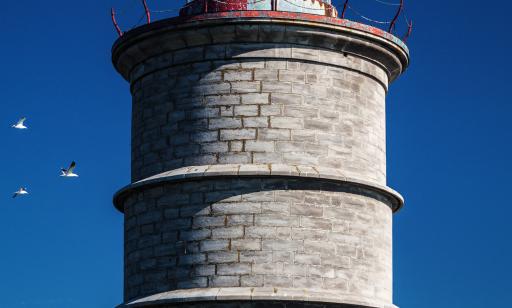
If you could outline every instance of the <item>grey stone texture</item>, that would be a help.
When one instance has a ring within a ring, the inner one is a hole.
[[[267,287],[259,288],[238,288],[224,288],[190,289],[164,292],[130,302],[120,306],[120,308],[151,307],[211,307],[254,308],[259,307],[292,308],[359,308],[376,307],[375,303],[361,302],[356,299],[353,304],[345,304],[352,301],[348,298],[344,298],[329,292],[318,290],[304,290],[280,288],[271,288]],[[383,308],[397,308],[393,305],[384,305]]]
[[[262,68],[243,69],[245,62],[238,60],[206,61],[199,66],[195,63],[174,66],[164,69],[166,76],[159,80],[158,74],[141,69],[141,74],[146,76],[134,80],[132,155],[132,180],[137,181],[161,172],[185,166],[216,164],[253,163],[296,164],[339,169],[344,171],[350,177],[369,180],[381,185],[386,184],[385,127],[385,87],[376,79],[348,69],[292,60],[263,59],[249,62]],[[257,79],[260,71],[266,72],[276,66],[284,69],[277,69],[279,80],[266,82],[264,77]],[[323,80],[310,84],[306,83],[306,74]],[[361,66],[364,60],[356,58],[350,62]],[[252,81],[233,81],[237,78],[244,80],[248,75]],[[384,72],[372,63],[372,70]],[[161,88],[158,92],[151,91],[156,87]]]
[[[136,303],[136,304],[120,306],[120,308],[150,307],[169,308],[248,308],[366,308],[369,306],[363,305],[353,305],[347,304],[306,302],[291,299],[287,300],[250,300],[252,301],[244,300],[224,300],[218,301],[214,299],[210,299],[206,301],[192,302],[175,302],[175,303],[163,300],[161,301],[153,301],[149,303]],[[391,305],[389,308],[393,308]]]
[[[392,212],[390,203],[381,199],[378,193],[346,184],[308,179],[262,178],[246,178],[216,179],[166,184],[132,193],[124,202],[125,220],[125,296],[127,300],[175,289],[229,287],[268,287],[322,290],[368,302],[391,303],[392,252]]]
[[[113,62],[119,73],[129,82],[133,100],[132,133],[132,183],[115,196],[116,206],[125,213],[125,306],[212,307],[220,306],[311,307],[392,307],[392,215],[403,203],[401,197],[386,186],[386,139],[385,98],[389,84],[408,66],[408,53],[397,44],[367,32],[318,22],[262,18],[205,19],[187,22],[171,19],[127,32],[113,47]]]

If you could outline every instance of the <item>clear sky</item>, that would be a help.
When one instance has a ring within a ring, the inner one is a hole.
[[[116,37],[110,22],[109,7],[113,5],[121,9],[119,19],[124,30],[138,21],[142,11],[138,0],[43,1],[39,0],[2,1],[0,17],[1,40],[0,45],[0,94],[2,111],[0,119],[0,308],[29,307],[112,307],[122,302],[123,216],[114,210],[111,201],[112,193],[129,182],[130,150],[130,100],[128,84],[115,73],[110,62],[110,48]],[[388,183],[406,197],[406,207],[395,216],[394,244],[395,302],[400,307],[429,308],[455,308],[510,307],[512,269],[510,176],[512,172],[511,80],[509,16],[512,6],[508,1],[483,2],[474,0],[422,1],[406,0],[408,16],[414,19],[415,29],[410,41],[412,64],[406,74],[393,84],[388,99]],[[395,9],[370,0],[352,0],[353,6],[371,18],[389,19]],[[80,179],[59,178],[59,169],[72,161],[77,160]],[[28,116],[29,131],[17,131],[9,127],[21,116]],[[177,1],[148,1],[154,10],[177,7]],[[26,198],[10,199],[19,186],[26,186],[31,194]]]

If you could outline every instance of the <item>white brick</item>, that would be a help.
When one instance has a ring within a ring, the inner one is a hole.
[[[274,142],[272,141],[246,141],[245,144],[245,149],[246,151],[255,152],[273,152],[274,150]]]
[[[225,129],[220,131],[220,139],[223,140],[240,140],[255,139],[256,137],[256,130],[254,129],[233,129],[229,130]]]

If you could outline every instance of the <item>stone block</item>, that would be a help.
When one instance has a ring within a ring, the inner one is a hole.
[[[204,240],[200,242],[200,251],[202,252],[223,251],[228,250],[229,246],[229,240]]]
[[[269,127],[269,119],[266,117],[247,117],[242,119],[244,128],[265,128]]]
[[[200,152],[203,153],[224,153],[229,151],[229,144],[226,142],[214,142],[212,143],[205,143],[201,145]]]
[[[240,81],[238,82],[231,82],[231,93],[237,93],[241,94],[246,93],[258,93],[261,91],[262,87],[261,82],[257,81]]]
[[[246,151],[255,152],[273,152],[274,150],[274,142],[270,141],[246,141],[245,144],[245,149]]]
[[[254,78],[255,80],[270,81],[277,81],[278,79],[278,70],[266,69],[256,69],[254,73]]]
[[[242,123],[241,119],[237,118],[231,118],[224,117],[220,118],[214,118],[209,120],[209,124],[208,126],[210,130],[223,129],[237,128],[241,128],[242,127]]]
[[[282,81],[291,82],[304,83],[305,81],[305,72],[300,71],[296,71],[280,70],[279,73],[279,80]]]
[[[261,84],[261,92],[278,93],[292,93],[292,84],[291,82],[269,81],[262,81]]]
[[[231,215],[227,217],[227,226],[239,226],[237,225],[248,226],[253,225],[254,221],[254,216],[252,215]]]
[[[220,155],[219,153],[219,158],[218,162],[221,164],[243,164],[250,163],[251,157],[252,156],[248,153],[221,153]]]
[[[281,106],[279,105],[262,105],[264,106],[260,106],[260,115],[263,116],[277,116],[282,114]]]
[[[209,229],[199,229],[197,230],[185,230],[181,231],[179,235],[179,239],[183,241],[198,241],[206,239],[211,237],[211,230]]]
[[[202,217],[195,217],[193,220],[193,227],[196,228],[202,228],[219,227],[224,226],[225,222],[225,218],[221,216],[217,217],[210,217],[204,216]]]
[[[199,276],[211,276],[215,275],[215,265],[196,265],[194,268],[194,275]]]
[[[264,276],[262,275],[248,275],[244,276],[241,276],[241,286],[244,287],[263,287],[263,280]]]
[[[224,129],[220,131],[220,139],[224,141],[228,140],[245,140],[256,139],[256,130],[254,129]]]
[[[240,286],[240,277],[238,276],[213,276],[210,281],[211,283],[210,285],[213,287],[236,287]]]
[[[213,96],[209,96],[205,97],[205,104],[208,106],[225,106],[236,105],[240,104],[241,100],[240,96],[238,95],[215,95]],[[216,94],[222,94],[220,93],[213,93]]]
[[[202,254],[195,254],[189,255],[179,256],[179,264],[182,265],[183,265],[204,264],[206,260],[206,255],[201,253]]]
[[[253,264],[252,266],[252,270],[253,274],[264,275],[278,275],[284,272],[284,264],[282,263],[265,263],[263,264]]]
[[[240,251],[240,262],[256,263],[260,264],[264,263],[268,263],[272,262],[272,255],[270,252],[262,251]]]
[[[308,204],[300,204],[294,203],[291,207],[291,214],[294,215],[306,216],[317,217],[322,217],[323,215],[324,208],[322,207],[315,207],[314,205]]]
[[[260,226],[286,227],[295,227],[299,225],[299,219],[298,217],[288,216],[273,214],[267,214],[263,215],[257,215],[255,218],[255,225]]]
[[[311,229],[328,230],[332,230],[332,223],[330,220],[326,219],[313,217],[301,216],[300,219],[300,226],[304,228]]]
[[[238,262],[239,256],[238,258],[238,253],[234,252],[211,252],[213,253],[208,253],[208,258],[207,260],[209,264],[214,264],[229,263]]]
[[[266,227],[252,226],[250,227],[246,227],[245,230],[245,237],[248,238],[266,238],[270,239],[275,238],[277,237],[276,233],[276,229],[273,227]]]
[[[224,71],[224,81],[249,81],[253,80],[253,74],[252,70],[226,70],[228,71]]]
[[[291,134],[289,129],[282,129],[271,128],[267,129],[258,129],[258,139],[261,140],[282,141],[287,141],[291,139]]]
[[[262,241],[258,240],[238,239],[240,240],[232,240],[231,243],[231,249],[233,250],[248,251],[257,251],[261,250],[261,242]]]
[[[205,277],[194,277],[196,278],[189,279],[185,281],[181,281],[177,283],[178,288],[188,289],[193,288],[206,288],[208,285],[207,278]]]
[[[244,229],[243,226],[236,226],[232,227],[216,228],[212,229],[212,238],[217,239],[234,239],[243,237],[244,233]]]
[[[321,256],[318,254],[295,254],[295,260],[294,258],[295,264],[314,265],[320,265],[321,263]]]
[[[256,214],[261,212],[261,204],[253,202],[239,202],[235,203],[217,203],[212,205],[212,213],[216,215],[243,214]]]
[[[268,240],[264,239],[262,242],[262,249],[266,251],[266,250],[277,251],[281,250],[282,251],[302,251],[304,246],[303,242],[300,240]]]
[[[258,116],[259,110],[258,106],[256,105],[243,105],[241,106],[235,106],[234,115],[237,116],[247,116],[249,117],[254,116]]]
[[[265,105],[270,103],[270,94],[266,93],[247,93],[249,94],[245,94],[241,95],[241,102],[242,104],[251,105]]]
[[[237,263],[235,264],[221,264],[217,266],[217,275],[229,275],[233,276],[238,275],[247,275],[251,274],[251,264],[245,263]]]

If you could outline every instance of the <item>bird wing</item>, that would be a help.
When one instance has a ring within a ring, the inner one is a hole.
[[[23,125],[26,120],[26,117],[21,118],[18,122],[17,125]]]
[[[12,198],[16,198],[18,196],[18,192],[14,193],[14,194]]]
[[[76,165],[75,161],[72,161],[72,162],[67,170],[68,173],[72,173],[76,166]]]

